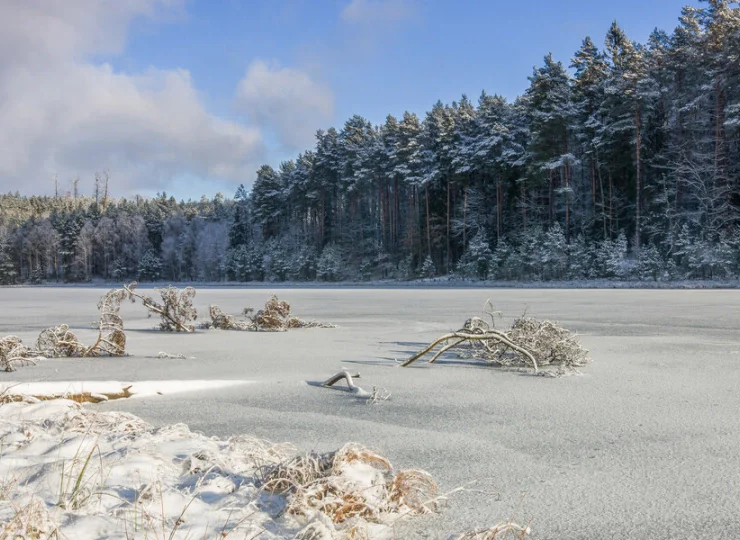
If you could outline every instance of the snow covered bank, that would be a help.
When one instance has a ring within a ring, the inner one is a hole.
[[[432,512],[436,504],[437,488],[430,476],[422,471],[394,471],[386,459],[358,445],[348,445],[334,453],[297,456],[291,446],[240,435],[222,440],[191,432],[184,423],[156,429],[134,415],[118,412],[99,412],[65,399],[32,403],[11,403],[0,406],[0,499],[10,504],[0,504],[0,538],[32,537],[41,538],[61,537],[78,539],[189,538],[314,538],[391,538],[391,524],[405,516]]]

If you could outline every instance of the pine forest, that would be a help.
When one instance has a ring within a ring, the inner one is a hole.
[[[52,281],[81,282],[92,280],[267,281],[414,279],[438,276],[496,280],[644,280],[735,279],[740,270],[740,9],[727,0],[708,0],[700,8],[684,7],[673,33],[655,30],[645,44],[632,41],[615,21],[602,41],[586,38],[568,63],[548,55],[532,72],[527,90],[513,102],[485,91],[474,101],[464,95],[451,103],[436,102],[422,118],[408,111],[377,126],[355,114],[340,127],[317,131],[315,146],[276,167],[264,165],[232,196],[179,202],[163,193],[156,198],[114,198],[115,171],[97,174],[92,197],[78,195],[78,179],[70,190],[46,196],[0,195],[0,284]]]

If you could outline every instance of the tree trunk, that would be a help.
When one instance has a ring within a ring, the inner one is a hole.
[[[429,199],[429,195],[428,182],[425,186],[426,211],[426,225],[427,241],[428,255],[431,259],[432,250],[431,252],[431,235],[430,222]]]
[[[449,273],[451,260],[451,247],[450,226],[450,222],[451,214],[450,210],[451,202],[451,198],[450,179],[448,175],[447,182],[447,199],[446,210],[447,214],[446,219],[446,245],[447,243],[446,252],[446,273]]]
[[[497,244],[501,237],[502,219],[502,209],[503,205],[502,196],[502,187],[500,182],[496,182],[496,203],[497,207],[496,220]]]
[[[463,211],[463,248],[467,247],[467,197],[468,193],[467,188],[464,188]]]
[[[548,204],[548,223],[551,227],[553,223],[554,213],[554,193],[553,178],[552,169],[548,169],[548,188],[549,190],[548,195],[549,199]]]
[[[609,170],[608,173],[609,202],[609,230],[610,238],[614,238],[613,220],[614,222],[613,205],[613,182],[611,170]]]
[[[637,107],[634,118],[636,143],[636,208],[635,221],[636,225],[635,232],[635,252],[639,252],[640,248],[641,213],[641,193],[642,189],[641,166],[641,121],[639,109]]]
[[[524,187],[524,185],[521,190],[522,204],[522,210],[523,228],[526,229],[527,225],[526,199],[526,191]]]

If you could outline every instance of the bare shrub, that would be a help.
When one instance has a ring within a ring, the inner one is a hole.
[[[160,316],[160,329],[164,331],[192,332],[196,329],[193,323],[197,318],[197,311],[193,305],[192,300],[197,292],[192,286],[181,290],[170,285],[163,289],[154,289],[161,295],[162,303],[155,301],[152,297],[138,293],[135,289],[137,285],[135,282],[124,286],[124,290],[133,297],[139,298],[144,306],[151,312]]]

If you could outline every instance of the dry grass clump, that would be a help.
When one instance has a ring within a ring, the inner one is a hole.
[[[501,522],[490,528],[486,529],[477,529],[465,532],[459,536],[454,537],[454,540],[504,540],[508,539],[517,540],[521,540],[527,537],[531,532],[530,528],[522,526],[512,522]]]
[[[308,518],[315,515],[317,511],[327,517],[334,524],[346,524],[359,533],[362,527],[357,528],[362,522],[377,523],[387,522],[390,516],[400,514],[420,514],[434,511],[438,488],[431,476],[424,471],[412,470],[394,472],[388,460],[382,456],[357,444],[347,444],[338,451],[326,454],[311,454],[297,457],[269,468],[265,472],[261,486],[264,491],[284,497],[286,501],[285,514]],[[304,531],[301,537],[310,538],[308,531]]]
[[[24,345],[19,337],[11,335],[0,338],[0,370],[8,372],[15,371],[18,366],[31,364],[35,364],[35,359],[40,355],[34,350],[30,349]]]
[[[273,294],[265,304],[264,308],[258,311],[252,316],[254,309],[249,307],[244,309],[243,313],[250,320],[240,320],[228,314],[224,313],[218,305],[211,305],[209,309],[211,321],[202,326],[206,328],[214,328],[226,330],[263,331],[281,332],[294,328],[335,328],[335,325],[313,321],[305,321],[291,314],[291,307],[289,302],[281,300]]]
[[[0,520],[0,540],[55,540],[63,538],[48,511],[43,501],[33,497],[30,502],[18,507],[12,503],[14,515],[10,520]]]
[[[476,358],[494,365],[529,367],[537,374],[556,376],[572,371],[589,363],[588,351],[580,345],[577,334],[549,320],[540,321],[534,318],[523,316],[516,320],[510,329],[505,332],[495,329],[495,317],[499,313],[487,308],[487,313],[491,319],[491,324],[478,317],[469,318],[460,330],[441,336],[421,351],[404,362],[402,366],[407,366],[441,345],[429,362],[433,363],[446,351],[456,348],[460,356]]]

